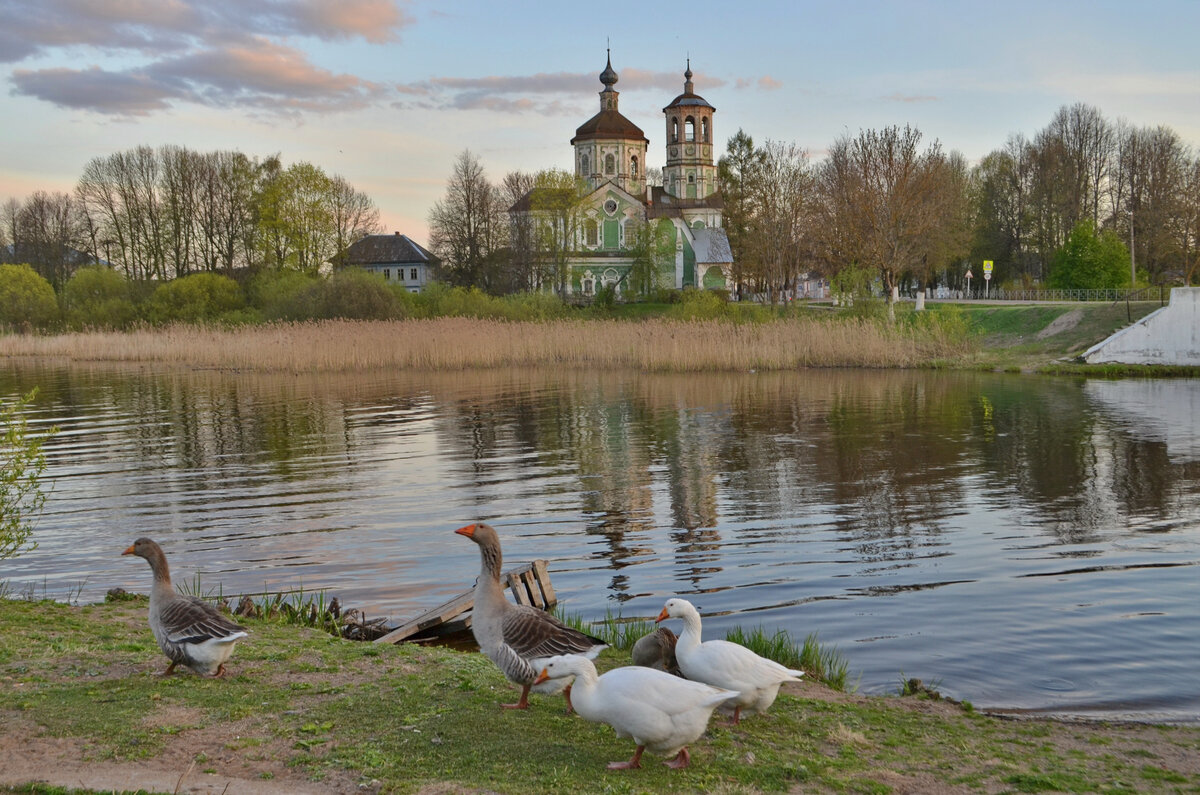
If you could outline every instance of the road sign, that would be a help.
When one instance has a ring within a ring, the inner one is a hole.
[[[993,261],[989,260],[985,260],[983,263],[983,269],[986,279],[986,275],[991,273],[993,269]]]
[[[971,270],[968,270],[965,275],[965,278],[969,280],[973,278],[973,274],[972,274]]]

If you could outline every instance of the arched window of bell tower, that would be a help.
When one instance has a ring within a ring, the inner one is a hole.
[[[611,153],[605,156],[605,174],[610,175],[615,174],[615,156]]]
[[[671,141],[679,141],[679,121],[677,117],[673,117],[671,121]]]
[[[685,140],[688,142],[695,142],[695,120],[690,116],[685,119]]]
[[[701,123],[702,131],[702,140],[705,144],[710,142],[710,132],[709,117],[702,117]]]
[[[634,179],[638,179],[639,169],[639,164],[638,157],[635,155],[631,157],[630,166],[630,177]]]

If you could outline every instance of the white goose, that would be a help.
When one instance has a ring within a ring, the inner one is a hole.
[[[527,605],[516,605],[505,598],[500,580],[502,557],[498,535],[490,525],[478,522],[455,530],[478,544],[481,555],[481,572],[475,586],[472,616],[472,632],[482,652],[497,665],[509,680],[523,687],[519,701],[513,704],[502,704],[506,708],[527,709],[529,692],[554,693],[564,690],[569,712],[572,708],[571,691],[568,682],[559,681],[544,683],[533,689],[534,682],[545,661],[551,657],[564,654],[580,654],[593,659],[607,645],[602,641],[563,624],[547,612]]]
[[[783,682],[798,681],[804,675],[802,671],[790,669],[772,660],[760,656],[744,646],[724,640],[701,641],[701,618],[694,606],[685,599],[673,598],[667,601],[656,621],[663,621],[669,617],[682,619],[684,628],[677,641],[675,652],[680,669],[686,678],[726,689],[738,691],[739,695],[724,706],[733,709],[732,724],[739,723],[743,710],[748,714],[766,711],[774,701]]]
[[[688,766],[691,757],[686,746],[703,735],[714,708],[739,694],[688,680],[654,669],[640,666],[619,667],[598,677],[594,664],[587,658],[577,655],[551,657],[535,682],[543,682],[574,677],[573,700],[577,712],[585,720],[609,724],[619,737],[631,737],[636,743],[635,753],[629,761],[608,763],[608,769],[638,768],[644,749],[665,756],[675,755],[663,764],[676,769]]]
[[[225,671],[224,663],[230,657],[237,641],[248,635],[244,628],[233,622],[208,603],[196,597],[177,594],[173,588],[165,555],[159,545],[151,539],[143,537],[138,539],[121,554],[144,557],[154,573],[149,606],[149,625],[160,648],[171,661],[163,676],[170,675],[178,664],[182,663],[198,673],[220,677]]]

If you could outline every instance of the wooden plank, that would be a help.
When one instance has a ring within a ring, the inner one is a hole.
[[[536,560],[510,570],[503,575],[517,603],[547,609],[555,603],[555,593],[551,584],[545,560]],[[377,639],[377,643],[399,643],[410,637],[447,624],[473,608],[473,593],[472,589],[400,626]],[[470,615],[463,619],[469,628]]]
[[[471,609],[473,605],[473,590],[462,594],[402,625],[376,640],[377,643],[397,643],[410,636],[444,623],[449,620]]]
[[[539,583],[540,589],[547,607],[552,606],[556,603],[556,594],[551,583],[546,561],[540,559],[533,561],[532,565],[537,577]]]

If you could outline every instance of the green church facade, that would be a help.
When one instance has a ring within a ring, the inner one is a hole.
[[[690,65],[685,72],[684,91],[663,109],[666,131],[662,187],[647,183],[647,159],[650,143],[641,128],[621,114],[618,107],[617,76],[609,59],[601,76],[600,111],[578,128],[571,141],[574,151],[574,176],[584,191],[566,256],[566,288],[572,294],[590,296],[609,286],[619,294],[631,294],[657,288],[723,289],[730,281],[732,257],[722,225],[722,202],[718,191],[713,139],[713,106],[695,93]],[[509,212],[539,214],[528,196]]]

